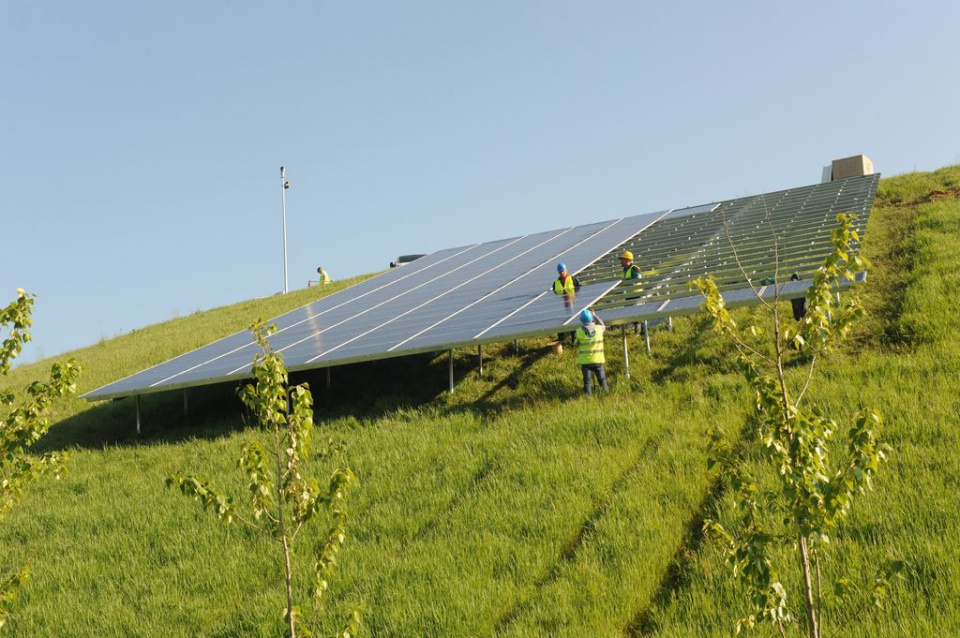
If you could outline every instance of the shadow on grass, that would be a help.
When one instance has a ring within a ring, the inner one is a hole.
[[[249,379],[179,390],[141,395],[139,410],[140,432],[137,432],[138,411],[136,398],[128,397],[97,405],[54,425],[34,448],[38,454],[71,448],[96,449],[111,446],[151,443],[173,443],[197,438],[214,439],[242,431],[253,423],[253,417],[239,399],[238,391]],[[434,400],[448,389],[448,360],[443,354],[402,357],[341,366],[331,370],[329,387],[326,369],[290,373],[290,385],[309,384],[314,400],[315,419],[319,421],[347,416],[363,419],[375,419],[398,409],[415,408]],[[454,383],[472,372],[461,366],[455,372]]]
[[[520,357],[519,365],[515,366],[509,375],[505,376],[502,380],[492,387],[475,402],[480,406],[488,405],[494,403],[493,398],[503,390],[507,389],[511,391],[515,391],[519,389],[522,381],[533,365],[544,358],[550,352],[545,348],[537,348],[526,350]]]
[[[702,378],[706,373],[723,372],[736,372],[735,352],[731,347],[727,347],[722,340],[716,338],[711,319],[705,315],[694,316],[688,336],[669,348],[669,355],[662,365],[651,373],[651,382],[660,385],[671,383],[687,383]]]
[[[560,400],[574,397],[578,395],[574,390],[577,386],[562,384],[553,379],[537,378],[534,384],[530,384],[531,371],[536,364],[549,356],[554,356],[549,348],[531,348],[515,355],[512,361],[511,372],[473,401],[450,408],[451,412],[469,412],[489,417],[500,415],[511,411],[523,409],[539,399]]]
[[[236,394],[237,384],[219,384],[217,385],[141,396],[139,409],[140,433],[137,432],[138,411],[135,397],[122,398],[94,406],[54,425],[49,432],[34,448],[36,452],[42,453],[71,448],[97,449],[119,445],[136,445],[154,441],[167,442],[192,438],[214,438],[242,428],[241,407]]]

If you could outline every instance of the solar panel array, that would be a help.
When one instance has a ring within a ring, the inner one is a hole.
[[[551,291],[558,261],[565,262],[572,273],[602,257],[670,211],[653,213],[439,251],[271,320],[279,328],[270,345],[283,355],[287,369],[293,371],[486,343],[540,332],[543,326],[560,326],[572,319],[575,312],[598,299],[617,282],[584,287],[571,307]],[[90,401],[207,384],[249,376],[257,347],[246,330],[83,395]]]
[[[687,289],[687,280],[705,274],[714,274],[729,303],[748,302],[754,295],[749,283],[781,277],[781,271],[808,275],[830,250],[829,238],[838,212],[856,213],[861,236],[880,175],[872,175],[689,208],[659,212],[439,251],[271,320],[279,328],[271,343],[291,371],[442,350],[553,333],[570,328],[582,308],[594,306],[608,324],[696,312],[702,300]],[[196,386],[249,377],[256,349],[250,332],[243,331],[83,395],[92,401]],[[564,261],[571,272],[577,272],[585,285],[569,304],[551,291],[558,261]],[[639,284],[621,281],[617,255],[624,249],[632,250],[646,274]],[[803,295],[805,282],[777,287],[784,297]]]

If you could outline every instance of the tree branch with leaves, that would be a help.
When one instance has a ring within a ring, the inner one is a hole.
[[[27,485],[48,474],[60,479],[67,457],[62,453],[47,453],[38,457],[31,454],[31,449],[49,430],[49,409],[55,400],[76,393],[81,367],[73,358],[64,363],[52,364],[49,381],[34,381],[27,386],[21,396],[10,390],[0,392],[0,409],[2,416],[0,423],[0,519],[19,502]],[[22,289],[17,289],[17,299],[0,310],[0,326],[6,335],[0,347],[0,374],[7,376],[12,364],[22,351],[24,344],[32,340],[31,328],[34,297]],[[29,575],[29,567],[22,567],[15,573],[0,577],[0,627],[4,626],[9,618],[19,588]]]

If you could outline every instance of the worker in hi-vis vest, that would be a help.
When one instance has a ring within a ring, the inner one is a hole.
[[[579,316],[581,327],[576,330],[576,338],[578,345],[578,354],[577,361],[581,368],[584,393],[588,396],[592,394],[592,377],[596,377],[597,382],[605,392],[609,390],[605,372],[605,361],[603,339],[605,325],[595,313],[588,309],[584,309]]]
[[[633,263],[634,255],[629,251],[624,251],[619,257],[622,270],[622,280],[637,280],[641,279],[641,272],[640,267]]]
[[[574,276],[570,275],[568,271],[565,263],[561,262],[557,264],[558,278],[554,281],[553,290],[555,294],[564,296],[566,302],[568,298],[572,302],[575,293],[579,291],[581,284],[579,280]]]
[[[634,257],[632,251],[623,251],[619,257],[622,270],[622,280],[627,281],[636,281],[641,279],[641,272],[640,267],[633,262]],[[633,324],[633,329],[636,334],[640,334],[640,326],[638,321]],[[627,299],[636,298],[627,296]]]
[[[557,264],[558,278],[554,281],[552,290],[555,294],[563,297],[564,306],[573,315],[573,303],[576,292],[578,292],[581,286],[580,281],[574,276],[569,274],[565,263],[561,262]],[[576,343],[575,332],[566,333],[572,345]],[[565,333],[558,333],[558,341],[563,342]]]

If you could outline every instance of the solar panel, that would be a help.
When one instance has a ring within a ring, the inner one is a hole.
[[[775,280],[761,292],[768,298],[778,289],[782,299],[801,295],[810,282],[781,283],[781,272],[797,272],[806,280],[830,249],[830,235],[838,212],[855,212],[861,238],[880,175],[873,175],[675,210],[668,210],[438,251],[271,320],[279,330],[269,341],[291,371],[470,346],[569,330],[581,309],[592,305],[608,325],[697,312],[703,299],[687,288],[689,279],[712,273],[730,306],[756,301],[751,284]],[[250,333],[243,331],[83,395],[89,401],[163,391],[249,377],[257,349]],[[557,261],[563,261],[585,284],[569,304],[551,290]],[[622,282],[616,255],[630,249],[645,272],[640,282]]]
[[[707,275],[715,276],[720,293],[746,288],[765,281],[784,281],[793,273],[808,280],[831,249],[831,231],[836,228],[836,215],[842,211],[856,214],[855,228],[862,238],[880,175],[875,174],[722,202],[709,209],[687,209],[670,213],[647,231],[625,243],[620,249],[632,250],[645,275],[639,283],[621,287],[605,297],[598,306],[600,310],[636,306],[649,301],[672,300],[668,307],[677,308],[675,300],[697,294],[686,285],[692,279]],[[613,255],[593,265],[583,276],[584,280],[601,280],[619,276],[620,269]]]

